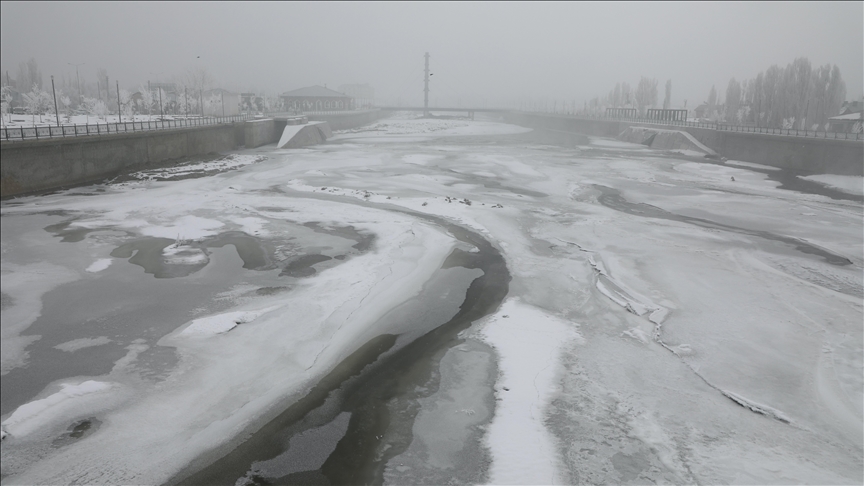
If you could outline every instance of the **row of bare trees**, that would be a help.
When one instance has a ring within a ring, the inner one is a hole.
[[[613,89],[603,98],[596,98],[591,101],[590,105],[592,109],[588,111],[597,111],[606,107],[614,108],[629,107],[636,108],[640,116],[644,115],[646,109],[657,105],[658,97],[658,79],[649,78],[642,76],[634,89],[630,84],[626,82],[617,83]],[[664,108],[668,108],[671,102],[671,80],[666,81],[666,88],[665,97],[663,103]]]
[[[716,87],[712,86],[699,116],[715,121],[736,124],[747,124],[761,127],[824,130],[828,129],[828,119],[838,114],[846,98],[846,85],[837,66],[829,64],[814,67],[806,57],[800,57],[785,67],[774,65],[753,78],[740,82],[734,78],[729,81],[725,95],[725,101],[721,100]],[[657,106],[658,83],[656,79],[641,77],[635,88],[626,82],[619,82],[605,97],[596,97],[586,104],[587,113],[602,114],[605,108],[636,108],[641,117],[647,108]],[[671,108],[672,81],[667,79],[662,107],[666,109]]]
[[[846,85],[837,66],[829,64],[813,67],[807,58],[801,56],[784,68],[774,65],[759,74],[754,78],[739,82],[733,78],[728,82],[725,105],[721,106],[723,117],[727,123],[745,123],[763,127],[820,130],[827,129],[828,119],[838,114],[846,98]]]

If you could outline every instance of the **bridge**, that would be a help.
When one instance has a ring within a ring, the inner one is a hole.
[[[513,110],[509,110],[500,108],[472,108],[450,107],[444,107],[440,108],[436,107],[411,107],[389,106],[377,107],[383,111],[408,111],[421,112],[428,115],[431,112],[454,112],[467,113],[469,118],[473,121],[475,112],[499,113]]]

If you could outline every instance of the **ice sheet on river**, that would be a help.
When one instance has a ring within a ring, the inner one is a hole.
[[[861,483],[864,404],[862,377],[862,204],[784,190],[760,171],[676,159],[614,142],[594,143],[591,153],[495,137],[494,143],[475,143],[449,135],[520,132],[522,128],[484,122],[403,119],[379,122],[374,131],[337,134],[336,142],[301,151],[273,151],[270,160],[209,178],[109,188],[99,197],[52,195],[3,206],[3,220],[35,211],[62,209],[76,215],[79,228],[155,234],[170,239],[208,238],[225,231],[262,231],[279,239],[282,220],[349,226],[378,236],[373,252],[349,259],[298,284],[292,291],[260,298],[196,317],[272,310],[227,331],[196,340],[180,334],[191,317],[177,318],[176,329],[159,343],[178,347],[183,358],[167,380],[153,389],[144,387],[108,415],[97,435],[52,452],[12,480],[19,482],[57,482],[73,476],[94,482],[160,482],[199,454],[241,432],[289,390],[301,389],[358,342],[385,330],[369,328],[381,312],[415,293],[455,244],[453,238],[432,226],[386,208],[401,208],[442,217],[478,231],[502,251],[512,278],[507,302],[469,332],[495,347],[500,373],[491,421],[469,423],[482,432],[493,463],[474,466],[490,482],[645,484],[650,483]],[[83,270],[101,255],[87,254],[76,267],[43,267],[54,275],[95,278],[119,270],[118,262],[96,275]],[[36,269],[3,253],[4,288]],[[757,236],[758,229],[844,257],[829,262],[794,245]],[[100,393],[108,395],[139,386],[124,373],[114,372],[97,380],[122,385]],[[635,211],[602,204],[600,187],[614,188]],[[451,444],[430,454],[445,472],[448,455],[459,446]],[[38,298],[27,301],[25,317],[38,315]],[[688,218],[655,218],[647,207]],[[4,454],[16,443],[13,437],[4,440]],[[39,296],[54,285],[33,286]],[[426,429],[425,444],[436,443]]]

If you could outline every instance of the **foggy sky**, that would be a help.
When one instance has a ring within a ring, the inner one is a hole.
[[[66,63],[82,63],[81,77],[93,81],[99,66],[123,87],[132,88],[147,80],[165,80],[196,65],[206,66],[220,86],[235,90],[258,90],[273,94],[315,84],[336,88],[343,83],[370,83],[379,99],[422,104],[423,53],[430,52],[432,77],[430,101],[486,99],[490,105],[501,100],[540,99],[576,101],[580,105],[591,97],[605,95],[621,80],[636,86],[641,75],[659,79],[660,102],[666,79],[672,79],[673,105],[693,107],[705,100],[713,84],[723,99],[729,78],[750,79],[773,64],[784,66],[800,56],[808,57],[813,65],[838,64],[847,85],[847,99],[859,99],[864,93],[864,10],[863,2],[669,3],[508,3],[362,3],[312,2],[308,3],[28,2],[0,2],[0,68],[15,78],[19,63],[35,57],[47,83],[51,74],[75,77],[74,68]]]

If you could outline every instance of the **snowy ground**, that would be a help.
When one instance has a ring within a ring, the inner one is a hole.
[[[417,322],[453,316],[483,272],[463,262],[484,250],[440,223],[453,223],[482,237],[504,256],[511,279],[506,296],[441,348],[424,349],[401,378],[405,383],[381,400],[390,425],[365,435],[355,416],[325,404],[282,430],[300,430],[259,449],[224,483],[264,480],[291,482],[332,476],[355,442],[374,466],[362,482],[535,484],[610,483],[862,484],[862,348],[862,203],[779,189],[765,174],[738,167],[688,161],[621,142],[596,138],[571,148],[536,143],[525,129],[489,121],[413,120],[406,116],[339,133],[324,145],[298,150],[253,149],[187,169],[149,173],[123,182],[5,201],[2,206],[3,484],[64,483],[159,483],[199,469],[237,447],[237,437],[261,429],[249,444],[273,428],[264,425],[350,361],[370,343],[393,336],[418,336]],[[411,370],[425,363],[428,376]]]

